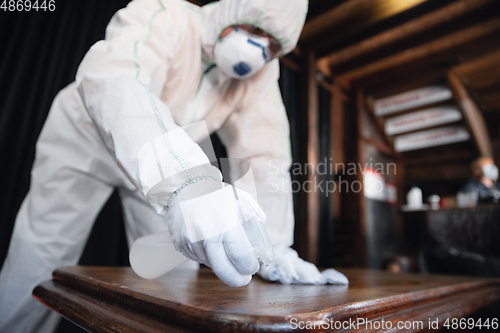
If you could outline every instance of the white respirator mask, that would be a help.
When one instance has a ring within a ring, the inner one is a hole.
[[[492,164],[488,164],[483,166],[482,167],[482,171],[484,176],[487,178],[491,179],[492,181],[496,181],[498,180],[499,172],[498,168],[494,165]]]
[[[215,46],[214,52],[215,62],[218,68],[224,73],[230,77],[240,79],[251,77],[261,69],[270,59],[269,40],[264,37],[260,37],[250,34],[234,25],[234,30],[223,38],[219,38]]]

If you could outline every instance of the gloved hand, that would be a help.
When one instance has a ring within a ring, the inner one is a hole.
[[[267,266],[262,266],[259,271],[259,275],[264,279],[270,281],[278,281],[285,285],[292,284],[313,284],[320,285],[329,283],[332,284],[340,284],[345,285],[349,284],[348,280],[345,275],[333,269],[328,269],[322,272],[319,271],[315,265],[299,258],[297,252],[290,248],[284,248],[283,250],[275,249],[276,260]]]
[[[242,214],[246,217],[254,215],[265,221],[265,214],[254,199],[246,192],[219,181],[203,180],[187,186],[180,192],[172,203],[166,216],[168,228],[176,249],[188,258],[211,267],[215,274],[229,286],[236,287],[247,285],[250,281],[252,275],[258,271],[259,264],[253,253],[253,250],[242,226]],[[238,199],[234,196],[237,191]]]

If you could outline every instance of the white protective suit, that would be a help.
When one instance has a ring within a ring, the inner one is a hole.
[[[254,24],[274,36],[281,43],[283,55],[295,48],[307,11],[307,0],[224,0],[201,8],[181,0],[136,0],[115,14],[106,31],[106,38],[91,48],[79,68],[76,80],[57,95],[38,141],[30,189],[18,214],[7,257],[0,275],[0,332],[51,332],[57,323],[59,316],[31,297],[32,290],[38,283],[51,279],[51,272],[57,267],[77,264],[96,216],[114,188],[118,186],[123,205],[129,244],[139,237],[166,229],[165,220],[166,206],[155,198],[148,197],[149,190],[164,179],[171,179],[164,187],[167,197],[193,177],[218,177],[217,171],[186,176],[185,170],[210,161],[196,143],[179,127],[204,120],[210,132],[217,132],[227,149],[229,157],[248,160],[252,167],[259,203],[267,216],[266,227],[279,259],[273,269],[279,268],[280,254],[289,252],[288,248],[293,241],[292,191],[276,191],[270,182],[270,160],[286,166],[291,163],[288,122],[278,87],[279,65],[277,59],[270,61],[256,75],[244,80],[230,79],[213,66],[213,50],[219,34],[225,27],[240,23]],[[293,270],[294,261],[299,267],[304,261],[287,258],[285,271],[293,277],[287,279],[264,272],[262,276],[287,283],[300,280],[302,274]],[[156,173],[144,162],[152,152],[159,155]],[[273,175],[279,183],[290,184],[290,174]],[[165,132],[174,133],[168,142],[161,139]],[[305,282],[320,283],[316,277]],[[193,137],[198,142],[206,138]]]

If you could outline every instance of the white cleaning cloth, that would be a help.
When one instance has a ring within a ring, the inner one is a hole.
[[[323,285],[328,283],[335,284],[348,285],[349,282],[345,275],[333,269],[328,269],[322,272],[320,272],[316,266],[298,257],[297,252],[292,249],[288,248],[280,252],[276,253],[276,260],[267,266],[262,265],[259,271],[259,275],[264,279],[270,281],[278,281],[285,285],[294,284],[308,284]]]

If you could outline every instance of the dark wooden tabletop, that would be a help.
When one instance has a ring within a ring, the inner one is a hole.
[[[80,326],[92,332],[153,332],[196,331],[233,332],[258,331],[292,331],[301,321],[304,325],[316,322],[316,330],[343,326],[343,331],[354,329],[346,324],[359,319],[390,322],[396,332],[397,322],[422,322],[424,327],[414,327],[405,331],[426,332],[435,331],[427,322],[438,320],[440,328],[447,318],[461,318],[485,306],[500,300],[500,280],[447,276],[408,274],[403,275],[363,269],[342,269],[350,281],[350,286],[335,286],[285,285],[265,282],[256,276],[247,287],[229,288],[208,269],[197,271],[175,270],[156,280],[144,280],[135,275],[130,268],[96,267],[85,267],[80,266],[62,268],[55,271],[52,280],[37,286],[33,293],[38,300]],[[357,326],[354,331],[366,329],[365,325]]]

